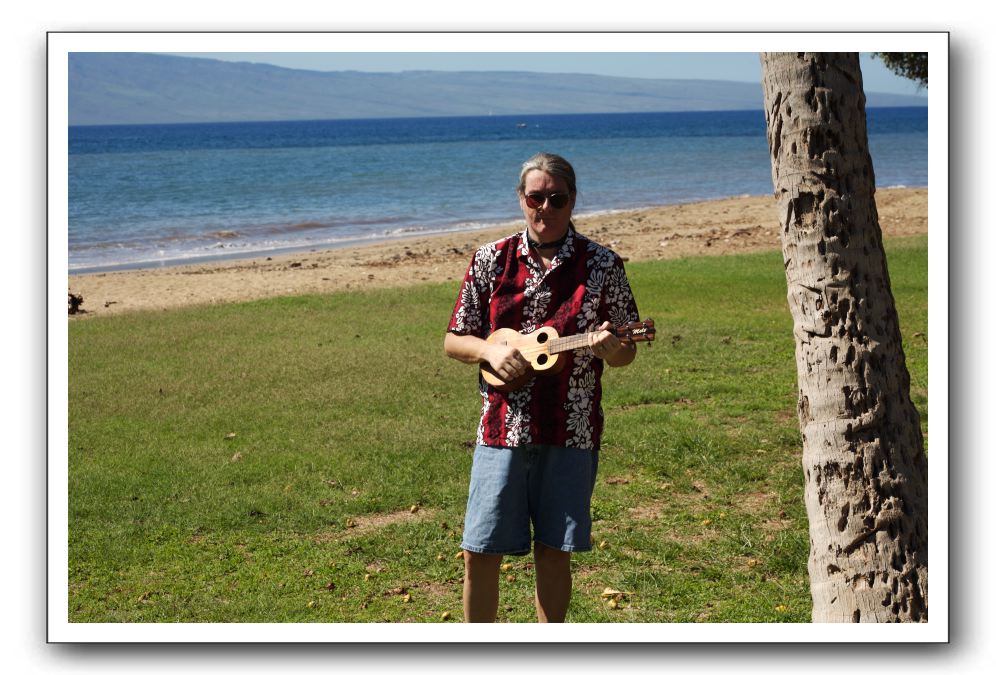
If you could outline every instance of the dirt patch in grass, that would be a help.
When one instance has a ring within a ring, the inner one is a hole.
[[[314,540],[319,543],[349,538],[400,523],[413,523],[431,520],[438,513],[432,509],[420,509],[414,512],[408,509],[387,513],[377,513],[351,517],[346,520],[345,529],[340,529],[318,533],[314,536]]]
[[[353,533],[377,529],[398,523],[420,522],[431,519],[435,514],[434,510],[420,508],[413,513],[410,509],[406,509],[388,513],[369,514],[351,518],[353,526],[348,529]]]
[[[768,503],[776,497],[775,493],[771,492],[754,492],[743,495],[739,495],[736,499],[736,505],[742,511],[748,513],[757,513],[767,506]]]
[[[780,512],[776,517],[763,520],[759,525],[760,530],[764,533],[763,536],[764,541],[769,542],[776,540],[781,532],[793,529],[798,525],[794,519],[786,517],[784,512]]]
[[[701,480],[694,480],[691,485],[692,489],[688,492],[672,490],[670,484],[664,484],[661,488],[667,490],[667,496],[662,499],[656,499],[628,508],[629,513],[633,519],[638,521],[659,519],[666,511],[674,512],[683,511],[693,514],[698,514],[719,507],[712,501],[708,486]]]
[[[384,591],[380,594],[385,597],[394,596],[403,596],[407,594],[411,595],[413,599],[417,596],[423,599],[434,600],[448,598],[452,598],[458,591],[462,592],[462,583],[455,581],[449,582],[417,582],[410,585],[399,586]]]
[[[767,532],[776,532],[788,529],[794,525],[792,519],[775,518],[764,520],[760,525],[761,529]]]
[[[458,580],[443,582],[418,582],[405,589],[411,596],[411,607],[418,613],[418,617],[405,618],[402,622],[427,621],[440,621],[440,610],[445,609],[451,612],[450,620],[459,622],[462,618],[462,581]]]
[[[778,495],[774,492],[755,492],[737,496],[736,501],[736,506],[741,512],[762,517],[764,519],[757,525],[765,534],[765,541],[773,541],[776,533],[793,528],[796,524],[795,520],[787,516],[786,512],[777,506]],[[765,517],[767,511],[773,507],[777,509],[775,514]]]
[[[451,581],[447,582],[422,582],[411,585],[412,591],[418,595],[431,601],[446,599],[453,599],[454,596],[461,597],[463,587],[461,581]]]
[[[590,577],[604,573],[606,567],[599,565],[591,565],[577,568],[572,572],[573,578],[582,580],[592,578]]]
[[[661,500],[654,500],[654,501],[637,505],[628,509],[631,516],[634,520],[655,520],[661,517],[664,510],[667,505],[665,501]]]
[[[697,546],[719,539],[719,532],[707,526],[702,526],[701,530],[694,533],[669,531],[665,534],[665,538],[670,541],[687,546]]]

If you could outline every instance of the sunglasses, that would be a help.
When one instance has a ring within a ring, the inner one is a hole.
[[[546,194],[539,192],[533,192],[525,195],[525,201],[528,207],[534,209],[538,209],[548,202],[550,206],[555,209],[560,209],[565,207],[568,203],[570,199],[570,195],[566,193],[554,193]]]

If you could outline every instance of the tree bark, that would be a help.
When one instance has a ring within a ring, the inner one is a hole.
[[[868,148],[864,97],[857,53],[762,53],[765,110],[790,307],[794,322],[806,501],[810,532],[809,572],[815,622],[925,622],[927,618],[927,470],[918,415],[909,395],[909,380],[874,200],[874,175]]]

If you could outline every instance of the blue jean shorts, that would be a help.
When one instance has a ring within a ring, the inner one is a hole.
[[[533,528],[532,540],[558,550],[576,552],[591,551],[591,500],[598,464],[598,450],[535,445],[516,447],[495,447],[478,445],[474,452],[462,548],[477,553],[512,555],[524,555],[531,550],[530,522]]]

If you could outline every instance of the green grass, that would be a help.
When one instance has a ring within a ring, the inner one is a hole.
[[[444,610],[460,620],[462,562],[456,559],[479,406],[474,369],[443,357],[442,339],[457,288],[453,282],[395,290],[298,297],[70,322],[69,347],[69,621],[80,622],[312,622],[439,621]],[[808,622],[810,607],[806,570],[808,541],[795,404],[794,348],[780,253],[630,264],[629,275],[643,315],[657,320],[658,340],[628,368],[606,372],[604,405],[607,420],[594,503],[594,537],[605,546],[575,557],[575,593],[569,622]],[[913,393],[927,432],[927,266],[926,237],[886,242]],[[532,559],[507,558],[513,569],[503,573],[500,621],[532,621]],[[630,593],[616,610],[598,596],[606,586]]]

